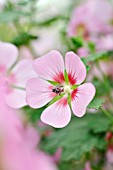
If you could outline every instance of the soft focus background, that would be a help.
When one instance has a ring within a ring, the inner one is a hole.
[[[28,106],[22,108],[17,110],[9,108],[2,97],[3,90],[0,90],[0,170],[80,170],[113,170],[113,0],[0,0],[0,41],[9,42],[17,46],[19,53],[18,60],[28,59],[32,60],[41,56],[54,49],[59,50],[64,57],[67,51],[74,51],[82,60],[86,66],[87,70],[87,80],[93,83],[96,88],[96,99],[88,106],[86,115],[80,119],[72,115],[72,120],[69,125],[62,129],[56,129],[41,122],[40,116],[45,107],[38,109],[32,109]]]

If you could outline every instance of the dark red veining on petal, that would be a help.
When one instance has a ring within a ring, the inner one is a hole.
[[[71,98],[73,101],[76,96],[78,90],[76,89],[72,91],[71,96]]]
[[[63,83],[64,81],[64,76],[62,72],[59,73],[55,75],[57,76],[54,76],[54,81],[59,83]]]
[[[58,102],[58,104],[65,106],[66,106],[68,102],[66,96],[65,98],[61,98]]]
[[[76,79],[74,78],[74,74],[73,76],[70,72],[68,75],[68,78],[71,85],[74,85],[76,83]]]

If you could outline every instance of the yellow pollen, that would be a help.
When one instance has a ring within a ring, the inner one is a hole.
[[[77,33],[80,35],[84,35],[84,34],[86,30],[85,25],[81,23],[81,25],[80,23],[77,27]]]

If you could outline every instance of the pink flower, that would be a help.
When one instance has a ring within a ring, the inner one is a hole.
[[[71,20],[69,24],[68,33],[69,36],[82,36],[86,39],[91,39],[91,36],[93,36],[95,37],[97,33],[104,33],[113,32],[113,26],[109,23],[112,21],[113,17],[113,11],[112,7],[108,1],[106,0],[87,0],[86,2],[82,4],[75,8],[74,12],[73,12]],[[102,15],[102,12],[104,12],[104,15]]]
[[[28,127],[24,129],[23,130],[20,137],[20,139],[16,140],[9,138],[9,140],[7,140],[3,149],[3,151],[2,156],[3,156],[6,169],[5,170],[42,170],[55,170],[57,169],[51,157],[43,152],[37,149],[36,151],[38,135],[33,128],[29,127]],[[29,132],[26,131],[33,131],[31,132],[33,133],[29,134],[25,134]],[[22,134],[22,133],[25,135],[25,138]],[[35,138],[35,142],[34,140]]]
[[[25,98],[26,98],[26,94],[25,89],[27,80],[33,77],[34,77],[35,74],[33,70],[32,69],[32,61],[30,60],[21,60],[21,61],[17,63],[18,52],[17,48],[13,44],[0,42],[0,76],[3,80],[4,79],[5,92],[4,93],[5,99],[7,103],[10,107],[17,108],[19,108],[24,106],[27,104]]]
[[[4,85],[4,81],[5,80],[0,77],[0,170],[55,170],[57,169],[51,157],[38,149],[37,150],[37,146],[40,140],[40,137],[36,130],[32,127],[28,125],[24,125],[21,119],[17,113],[17,110],[10,107],[6,104],[4,96],[5,87]]]
[[[92,83],[87,83],[80,85],[84,80],[86,76],[86,70],[85,66],[77,55],[72,52],[68,52],[66,55],[65,60],[65,66],[63,59],[61,55],[58,51],[52,51],[42,57],[39,58],[34,61],[34,68],[39,77],[38,78],[34,78],[28,81],[27,86],[27,103],[33,108],[39,108],[45,105],[51,101],[54,97],[58,97],[59,100],[58,100],[52,104],[44,110],[41,116],[41,120],[45,123],[57,128],[60,128],[66,126],[69,122],[71,118],[71,110],[69,105],[71,105],[72,110],[75,115],[79,117],[82,117],[85,113],[87,105],[88,105],[93,98],[95,94],[95,88]],[[68,81],[66,81],[66,77],[64,74],[65,69],[66,69]],[[52,82],[56,82],[54,86]]]
[[[106,0],[88,0],[86,1],[74,9],[68,28],[68,36],[80,36],[86,41],[92,41],[97,46],[95,46],[97,51],[106,50],[112,50],[113,48],[113,23],[112,25],[113,17],[113,9],[111,3]],[[104,13],[104,15],[101,14]]]

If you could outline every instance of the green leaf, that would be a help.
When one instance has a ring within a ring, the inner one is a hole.
[[[97,98],[95,97],[88,106],[89,109],[94,109],[98,110],[102,105],[105,101],[104,100],[104,99]]]
[[[71,37],[70,39],[75,49],[76,48],[77,49],[83,46],[84,42],[82,37],[76,37],[78,36],[74,37]]]
[[[21,33],[17,36],[13,38],[12,43],[16,45],[16,46],[27,45],[30,41],[38,38],[39,37],[26,33],[28,32],[23,32]]]
[[[74,44],[79,46],[80,48],[83,44],[83,38],[81,37],[76,37],[78,36],[74,37],[71,37],[71,39],[73,43]]]
[[[36,21],[32,22],[32,25],[40,27],[47,26],[49,26],[60,19],[61,19],[61,16],[54,16],[56,17],[49,18],[49,19],[38,22],[34,22]]]
[[[90,53],[94,53],[95,51],[95,44],[94,43],[90,41],[89,43],[88,41],[88,45],[90,52]]]
[[[100,78],[96,77],[93,78],[93,83],[96,89],[96,96],[101,96],[101,97],[106,95],[107,94],[105,88],[101,88],[106,86],[103,84],[105,84],[104,81],[106,80],[102,79],[100,82]]]
[[[67,126],[65,128],[56,130],[51,136],[42,141],[41,146],[43,149],[44,150],[51,154],[53,154],[59,147],[63,148],[63,150],[61,160],[62,161],[80,160],[82,157],[83,156],[89,152],[90,152],[95,148],[104,151],[106,147],[105,135],[108,130],[110,127],[110,123],[109,119],[102,114],[100,113],[96,114],[87,114],[83,117],[81,118],[73,117],[73,118],[70,124]]]

